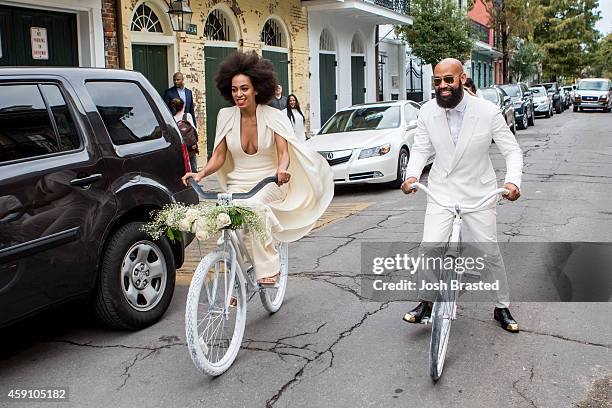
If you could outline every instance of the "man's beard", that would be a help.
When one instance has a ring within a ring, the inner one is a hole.
[[[456,107],[462,99],[464,92],[461,84],[456,88],[452,86],[447,87],[451,94],[447,96],[441,96],[442,88],[437,88],[435,92],[436,94],[436,101],[438,105],[442,108],[447,109],[452,109]]]

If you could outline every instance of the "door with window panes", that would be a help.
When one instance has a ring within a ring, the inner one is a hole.
[[[98,242],[100,237],[93,235],[92,221],[112,198],[108,193],[104,171],[95,143],[85,141],[83,129],[80,125],[77,97],[63,84],[54,80],[20,82],[0,80],[0,292],[10,286],[11,296],[0,296],[0,310],[12,310],[14,314],[24,313],[86,290],[90,283],[91,271],[96,266],[97,253],[87,250],[92,242]]]

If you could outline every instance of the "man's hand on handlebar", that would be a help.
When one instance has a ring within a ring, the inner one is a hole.
[[[183,183],[185,186],[189,186],[189,178],[193,178],[196,182],[198,182],[203,178],[198,171],[198,173],[191,172],[187,172],[181,179]]]
[[[410,177],[404,181],[401,186],[401,190],[406,194],[409,194],[414,193],[418,190],[412,188],[412,184],[418,182],[418,180],[414,177]]]
[[[503,194],[503,197],[509,200],[509,201],[513,201],[517,200],[520,196],[520,192],[518,187],[512,183],[509,183],[509,182],[504,184],[503,188],[507,189],[508,193],[507,194]]]

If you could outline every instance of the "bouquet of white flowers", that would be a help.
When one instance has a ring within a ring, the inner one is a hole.
[[[161,210],[153,211],[151,215],[151,220],[143,226],[142,230],[147,233],[154,239],[158,239],[165,233],[172,241],[181,239],[180,231],[194,233],[198,240],[206,240],[212,237],[221,230],[226,228],[233,229],[246,228],[263,241],[266,237],[266,230],[260,217],[253,207],[234,205],[217,205],[209,203],[201,203],[189,206],[177,203],[164,206]]]

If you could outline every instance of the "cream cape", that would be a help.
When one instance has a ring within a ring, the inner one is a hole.
[[[325,159],[296,138],[288,117],[279,110],[269,106],[259,104],[256,109],[257,127],[259,138],[267,133],[268,128],[286,140],[289,148],[290,164],[288,170],[291,176],[286,197],[283,201],[268,203],[270,209],[282,227],[282,231],[278,231],[273,235],[280,241],[287,242],[296,241],[308,233],[330,204],[334,193],[334,187],[332,170]],[[219,144],[226,136],[230,135],[234,126],[240,126],[240,109],[235,106],[221,109],[218,114],[214,148],[216,149]],[[227,191],[227,175],[234,167],[234,160],[228,149],[224,165],[215,173],[223,191]]]

